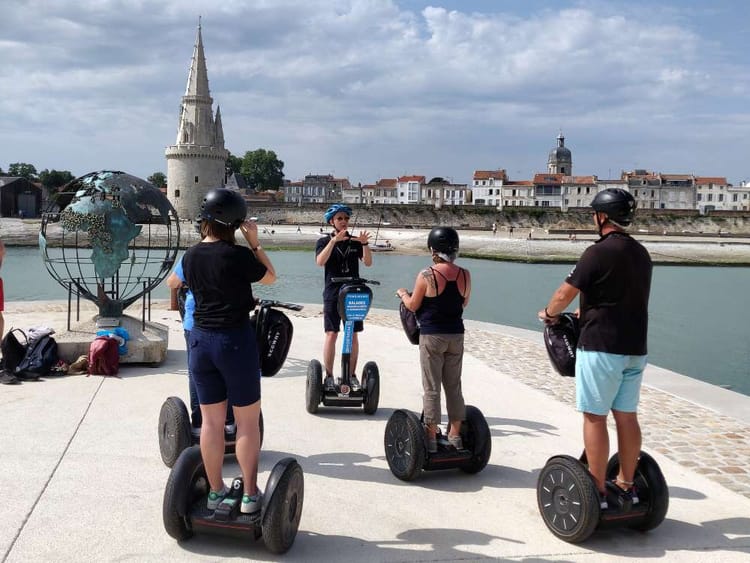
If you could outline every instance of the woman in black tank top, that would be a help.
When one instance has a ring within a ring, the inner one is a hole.
[[[420,323],[420,359],[424,394],[423,406],[429,452],[437,451],[436,437],[438,424],[440,420],[441,386],[445,393],[450,428],[448,438],[450,444],[457,448],[462,448],[460,433],[461,422],[465,419],[465,407],[461,386],[461,376],[464,342],[463,309],[468,305],[471,288],[471,279],[468,270],[456,266],[454,262],[458,254],[459,242],[458,233],[450,227],[435,227],[428,235],[428,244],[434,265],[419,272],[411,295],[405,288],[398,288],[397,294],[407,308],[416,313]]]

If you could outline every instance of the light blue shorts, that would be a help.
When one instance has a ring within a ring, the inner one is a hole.
[[[576,405],[578,411],[599,415],[607,415],[612,409],[624,412],[637,412],[643,371],[647,362],[647,356],[637,356],[613,354],[602,352],[577,349],[575,371],[576,379]]]

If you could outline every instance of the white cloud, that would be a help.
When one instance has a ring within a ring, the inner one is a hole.
[[[742,180],[748,143],[735,124],[747,122],[748,66],[722,43],[722,33],[711,33],[676,3],[671,9],[600,2],[513,12],[503,4],[492,13],[483,13],[469,2],[459,11],[440,7],[441,2],[410,11],[399,2],[376,0],[213,2],[197,1],[72,1],[59,4],[39,1],[6,3],[0,29],[0,47],[8,60],[0,98],[1,166],[20,161],[84,173],[118,160],[116,167],[144,177],[166,168],[163,149],[173,141],[198,18],[201,14],[210,84],[215,103],[221,105],[228,149],[238,154],[261,146],[277,151],[288,177],[330,170],[359,182],[409,172],[467,181],[474,169],[501,166],[525,178],[542,169],[559,128],[563,128],[574,157],[575,172],[605,175],[638,162],[640,167],[692,171]],[[95,138],[96,150],[85,150],[80,143]],[[645,156],[631,154],[634,146]]]

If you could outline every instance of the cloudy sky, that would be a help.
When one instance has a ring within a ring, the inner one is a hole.
[[[284,163],[286,177],[296,181],[308,173],[329,173],[363,183],[406,174],[444,177],[468,183],[474,170],[505,168],[512,179],[526,179],[546,169],[547,155],[561,130],[573,155],[573,174],[617,178],[622,170],[640,169],[723,177],[736,184],[750,178],[750,3],[743,0],[675,1],[391,0],[68,0],[64,2],[4,0],[0,25],[0,169],[19,161],[44,169],[68,170],[77,176],[99,169],[119,169],[144,178],[157,171],[166,172],[165,147],[175,142],[180,103],[201,15],[211,93],[222,114],[227,148],[236,156],[257,148],[273,149]]]

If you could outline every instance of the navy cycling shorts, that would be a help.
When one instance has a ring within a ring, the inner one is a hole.
[[[324,332],[339,332],[342,320],[338,312],[338,300],[332,301],[324,301]],[[359,332],[363,331],[363,321],[354,321],[354,332]]]
[[[248,406],[260,400],[260,371],[258,353],[254,329],[249,322],[240,327],[225,329],[202,329],[196,326],[190,331],[188,343],[189,372],[194,381],[200,404],[213,404],[228,400],[231,405],[239,407]]]

